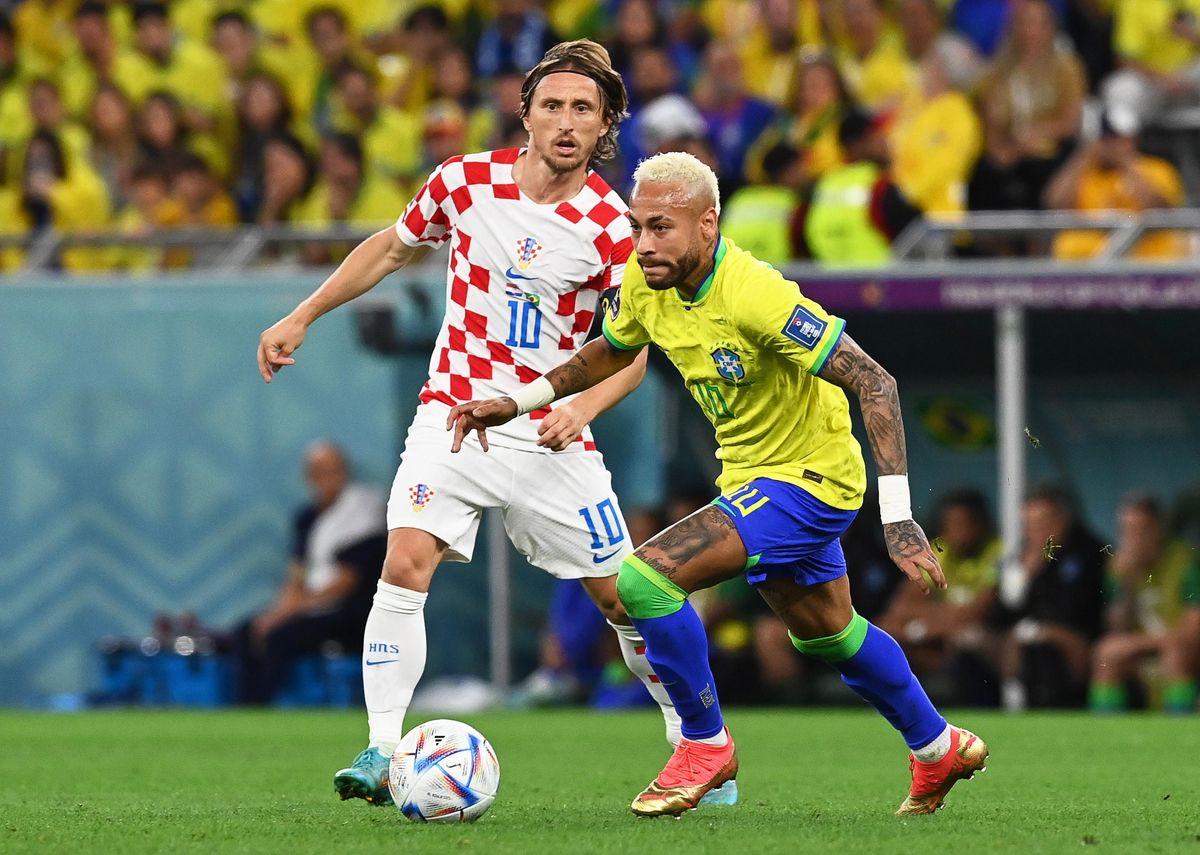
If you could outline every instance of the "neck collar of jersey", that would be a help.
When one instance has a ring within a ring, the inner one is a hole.
[[[719,266],[725,257],[727,248],[722,237],[718,232],[717,240],[714,250],[712,268],[691,299],[687,299],[683,294],[676,289],[684,303],[697,304],[705,298],[711,289]]]

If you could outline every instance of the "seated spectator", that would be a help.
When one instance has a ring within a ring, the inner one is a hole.
[[[462,50],[455,43],[455,37],[447,11],[439,5],[424,3],[410,10],[396,28],[385,34],[377,35],[366,42],[366,47],[378,56],[376,66],[380,74],[380,91],[382,102],[405,111],[416,112],[424,108],[434,95],[438,58],[447,51]],[[471,67],[469,56],[466,64],[469,71]]]
[[[980,108],[984,129],[984,151],[967,191],[971,210],[1037,209],[1041,206],[1044,187],[1069,155],[1079,128],[1086,85],[1080,63],[1074,53],[1057,42],[1053,11],[1044,0],[1024,0],[1017,4],[1001,49],[981,85]]]
[[[32,132],[28,113],[26,85],[27,77],[20,62],[15,31],[11,18],[5,12],[0,12],[0,154],[12,149]]]
[[[758,15],[751,30],[738,40],[744,74],[751,94],[777,107],[786,107],[795,97],[794,89],[805,48],[812,49],[821,45],[821,35],[818,21],[805,21],[802,8],[795,0],[762,0],[756,3]]]
[[[89,0],[78,5],[73,14],[73,31],[76,44],[66,57],[61,68],[55,70],[61,87],[63,100],[70,114],[77,119],[84,121],[101,84],[113,85],[112,80],[127,72],[122,67],[134,60],[130,51],[120,45],[110,25],[108,4]]]
[[[291,65],[289,52],[279,44],[262,40],[246,12],[236,9],[228,9],[217,14],[212,21],[211,43],[220,58],[225,70],[225,96],[229,104],[240,105],[247,94],[247,88],[265,76],[278,81],[289,116],[304,93],[294,89],[284,93],[282,81],[289,81],[297,76]]]
[[[338,69],[333,79],[336,89],[331,123],[336,132],[355,136],[361,141],[367,171],[395,181],[410,181],[420,169],[421,126],[419,119],[411,113],[380,103],[374,78],[362,67],[348,64]]]
[[[171,93],[164,91],[150,93],[145,99],[137,118],[137,132],[141,159],[154,161],[172,171],[188,153],[199,154],[207,161],[216,174],[223,176],[228,173],[229,161],[228,149],[216,145],[211,136],[198,136],[191,134],[184,123],[182,105]]]
[[[301,114],[309,117],[314,135],[322,136],[334,130],[334,109],[335,75],[348,65],[356,65],[361,68],[369,67],[365,57],[360,57],[353,40],[345,14],[341,9],[331,5],[321,5],[310,9],[305,19],[305,29],[314,60],[311,68],[307,69]]]
[[[25,146],[18,180],[0,185],[0,232],[8,234],[27,234],[31,236],[51,228],[64,233],[83,233],[100,230],[106,225],[109,215],[109,202],[100,179],[85,161],[69,157],[60,139],[50,131],[36,131]],[[96,269],[102,265],[103,252],[93,247],[74,247],[65,250],[50,262],[53,269],[73,271]],[[16,247],[0,251],[0,269],[11,270],[24,264],[24,252]]]
[[[1134,112],[1143,124],[1152,122],[1168,109],[1178,106],[1194,106],[1200,98],[1200,0],[1116,0],[1114,44],[1120,69],[1103,83],[1102,92],[1106,107],[1121,107]]]
[[[50,134],[58,138],[69,161],[87,163],[90,149],[90,135],[85,127],[69,117],[61,97],[59,85],[50,78],[35,78],[27,85],[29,114],[32,121],[32,131]]]
[[[318,652],[331,641],[340,644],[348,653],[361,650],[363,631],[386,550],[385,496],[371,487],[351,482],[347,462],[341,450],[330,442],[317,442],[305,453],[305,476],[314,500],[295,515],[292,550],[285,580],[273,604],[237,628],[233,643],[238,663],[238,701],[250,704],[269,704],[286,678],[290,666],[297,657]]]
[[[693,98],[708,126],[708,138],[717,154],[719,167],[717,171],[722,183],[722,192],[731,192],[744,182],[744,168],[747,152],[759,136],[774,119],[776,111],[773,105],[752,96],[747,89],[738,52],[732,44],[714,41],[706,50],[702,70],[693,91]]]
[[[690,82],[697,69],[698,59],[691,46],[673,36],[662,11],[653,0],[622,0],[615,14],[612,34],[605,42],[610,54],[612,65],[630,84],[636,56],[646,48],[660,48],[665,50],[671,65],[677,72],[680,80]]]
[[[1120,107],[1107,110],[1102,119],[1099,138],[1083,144],[1054,177],[1045,192],[1045,207],[1083,212],[1127,211],[1135,213],[1156,209],[1179,207],[1184,201],[1182,181],[1174,167],[1168,161],[1138,153],[1137,116]],[[1188,256],[1186,239],[1177,232],[1157,231],[1146,235],[1127,253],[1130,258],[1145,260],[1169,260]],[[1083,260],[1092,258],[1105,249],[1108,239],[1104,232],[1075,232],[1059,233],[1053,244],[1054,257],[1067,260]]]
[[[264,73],[256,73],[247,78],[241,85],[241,94],[236,106],[238,130],[238,139],[232,172],[231,188],[242,220],[252,221],[256,218],[264,190],[265,148],[270,140],[308,127],[300,123],[296,123],[279,79]]]
[[[119,210],[126,204],[133,171],[139,157],[139,148],[132,107],[122,92],[111,84],[103,83],[98,86],[89,111],[88,124],[91,134],[89,161],[103,181],[114,209]]]
[[[969,99],[961,92],[952,88],[947,65],[940,48],[934,48],[927,53],[921,64],[921,98],[901,112],[891,131],[892,157],[892,176],[903,194],[928,216],[957,214],[965,210],[967,183],[979,154],[982,135],[979,120]]]
[[[1076,517],[1068,495],[1057,487],[1040,487],[1032,491],[1023,505],[1024,546],[1001,570],[1000,605],[993,617],[1007,633],[1001,654],[1002,700],[1006,709],[1082,706],[1085,700],[1092,644],[1101,632],[1103,621],[1103,557],[1101,544]]]
[[[789,225],[799,203],[799,190],[803,185],[803,173],[799,153],[791,147],[780,144],[768,151],[762,160],[767,182],[745,186],[735,192],[722,207],[720,222],[722,234],[760,260],[777,267],[782,266],[792,259],[791,237]]]
[[[494,131],[498,119],[493,105],[485,105],[475,90],[475,81],[468,54],[459,46],[452,46],[439,53],[434,61],[432,95],[430,100],[455,104],[465,117],[466,125],[463,146],[456,154],[488,150],[488,140]]]
[[[1125,497],[1117,513],[1117,543],[1107,565],[1109,602],[1104,636],[1094,646],[1092,661],[1091,707],[1097,712],[1114,712],[1127,708],[1127,690],[1136,688],[1145,700],[1146,688],[1141,681],[1143,663],[1158,659],[1163,685],[1163,706],[1170,712],[1188,712],[1194,708],[1196,697],[1194,674],[1178,643],[1181,628],[1195,623],[1200,612],[1200,560],[1188,542],[1168,539],[1163,510],[1157,501],[1147,495],[1137,494]],[[1197,613],[1188,618],[1185,612]]]
[[[323,141],[319,158],[318,180],[306,199],[295,209],[294,222],[301,225],[328,226],[338,223],[349,223],[365,226],[379,226],[395,220],[397,196],[394,186],[384,179],[367,171],[362,148],[356,137],[346,134],[332,134]],[[349,247],[313,244],[304,248],[304,258],[308,264],[328,263],[334,258],[345,254]]]
[[[793,222],[792,232],[794,248],[799,257],[807,257],[829,266],[876,266],[885,264],[891,259],[891,242],[907,225],[920,216],[920,212],[890,179],[886,167],[888,159],[887,144],[879,118],[857,109],[848,112],[839,125],[839,141],[845,154],[846,164],[828,171],[816,183],[807,202],[801,206]]]
[[[805,185],[809,186],[831,168],[842,164],[843,156],[838,137],[839,125],[851,102],[843,80],[831,58],[821,53],[807,53],[800,65],[795,97],[789,110],[783,111],[759,138],[747,154],[746,173],[748,180],[759,183],[764,180],[763,157],[768,150],[781,143],[790,146],[800,153]]]
[[[164,91],[172,94],[180,106],[180,116],[183,126],[195,136],[209,136],[216,147],[229,144],[223,132],[231,129],[228,120],[232,118],[231,103],[226,99],[225,68],[219,56],[205,43],[186,38],[173,27],[167,3],[138,0],[133,5],[134,34],[132,51],[128,62],[118,63],[114,71],[114,80],[135,104],[140,104],[153,92]]]
[[[542,11],[534,0],[499,0],[495,6],[496,14],[485,26],[479,37],[475,59],[475,66],[480,76],[487,77],[514,70],[523,72],[537,64],[548,49],[559,41]]]
[[[209,227],[231,226],[238,222],[236,209],[232,199],[215,178],[205,161],[196,154],[188,154],[181,159],[172,176],[172,192],[181,204],[184,216],[183,224],[188,226]]]
[[[301,207],[311,191],[314,180],[314,170],[307,150],[297,138],[286,134],[274,137],[265,144],[263,152],[263,178],[260,190],[261,200],[255,221],[262,225],[287,223],[296,220]]]
[[[707,125],[699,114],[694,104],[676,92],[681,78],[665,47],[650,44],[640,49],[633,55],[631,72],[626,79],[629,90],[629,117],[621,126],[621,141],[614,170],[619,176],[620,187],[629,188],[632,183],[632,173],[639,162],[654,153],[657,143],[648,139],[656,134],[653,128],[649,130],[645,127],[647,111],[651,104],[686,102],[686,106],[677,108],[698,117],[701,127],[699,131],[689,127],[689,134],[707,134]],[[661,116],[650,121],[661,123]]]
[[[894,111],[917,92],[918,82],[915,70],[910,64],[901,43],[888,32],[886,14],[882,0],[842,0],[841,9],[847,48],[839,53],[838,60],[840,70],[854,99],[872,112],[886,114]]]
[[[152,162],[142,162],[134,165],[129,178],[126,202],[116,213],[114,225],[118,231],[129,237],[136,238],[161,229],[180,225],[184,218],[183,208],[179,201],[171,196],[169,175],[162,165]],[[151,272],[165,268],[167,255],[165,248],[130,244],[109,250],[106,266],[111,269],[142,273]]]
[[[896,18],[906,54],[912,67],[919,70],[931,52],[936,51],[944,64],[949,87],[964,93],[971,93],[985,70],[983,61],[973,45],[961,35],[945,26],[938,0],[898,0]]]
[[[945,590],[934,589],[927,597],[914,585],[900,585],[879,625],[898,640],[918,672],[943,672],[951,679],[953,704],[992,707],[1000,701],[989,636],[985,622],[995,603],[1002,544],[993,531],[986,501],[977,490],[963,490],[950,493],[939,503],[934,545],[949,587]]]

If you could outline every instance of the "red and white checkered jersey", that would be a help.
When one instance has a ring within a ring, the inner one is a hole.
[[[578,195],[561,203],[539,204],[524,196],[513,179],[513,167],[523,149],[515,148],[451,157],[434,170],[395,225],[400,239],[410,246],[437,246],[449,241],[446,314],[430,362],[429,379],[421,393],[416,420],[444,421],[447,407],[470,400],[505,396],[560,364],[585,343],[602,292],[619,286],[632,245],[626,205],[599,175],[591,171]],[[488,431],[489,442],[520,448],[535,448],[537,423],[550,411],[548,407]],[[572,448],[581,450],[595,448],[589,429]]]

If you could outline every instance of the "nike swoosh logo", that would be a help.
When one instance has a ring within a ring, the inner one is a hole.
[[[526,276],[516,272],[511,266],[506,271],[505,276],[510,279],[517,279],[535,281],[537,277]]]
[[[364,663],[369,666],[387,663],[401,661],[398,659],[389,659],[385,660],[378,660],[374,661],[368,660]]]
[[[608,560],[619,553],[622,550],[618,549],[604,555],[594,555],[592,559],[593,564],[599,564]]]

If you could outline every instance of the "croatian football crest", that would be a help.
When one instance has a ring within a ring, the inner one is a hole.
[[[522,271],[528,270],[543,248],[539,242],[531,237],[526,237],[518,241],[516,246],[517,264],[518,269]]]
[[[740,357],[737,353],[727,348],[722,347],[712,351],[711,356],[721,377],[736,383],[744,378],[746,373]]]
[[[782,333],[787,337],[809,350],[814,350],[819,342],[827,327],[828,322],[817,317],[805,307],[797,305]]]
[[[412,504],[412,508],[414,512],[422,512],[434,495],[434,491],[426,484],[420,483],[410,487],[409,491]]]

